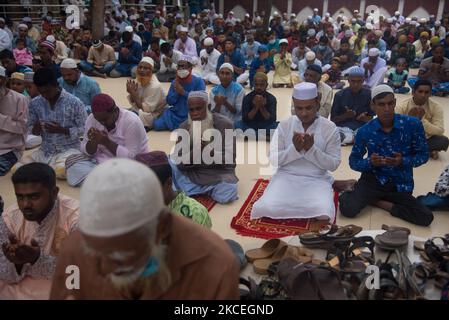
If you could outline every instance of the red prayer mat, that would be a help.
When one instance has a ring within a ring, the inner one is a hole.
[[[266,239],[279,238],[295,235],[311,231],[317,231],[324,225],[329,222],[324,221],[319,221],[315,219],[277,219],[265,218],[250,220],[250,212],[251,214],[253,204],[262,196],[270,180],[262,179],[258,179],[244,204],[236,216],[231,220],[231,227],[234,228],[239,235]],[[338,193],[334,192],[334,198],[335,206],[337,212],[338,200]]]
[[[196,195],[192,196],[192,197],[204,206],[205,206],[208,211],[209,212],[210,212],[217,202],[214,200],[209,196],[204,194],[199,194],[201,195]]]

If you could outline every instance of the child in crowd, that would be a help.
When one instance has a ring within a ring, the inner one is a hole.
[[[262,72],[266,74],[270,71],[271,65],[269,59],[269,53],[268,49],[266,45],[260,45],[258,51],[259,56],[254,59],[251,64],[249,72],[250,87],[253,88],[254,76],[257,72]]]
[[[16,47],[17,48],[13,49],[13,53],[16,63],[20,65],[23,65],[31,67],[32,65],[33,55],[29,49],[26,46],[25,40],[19,38],[16,43]]]
[[[24,74],[19,72],[15,72],[11,75],[10,80],[10,89],[26,96],[28,96],[28,95],[26,91],[26,85],[24,79]]]
[[[273,78],[273,88],[285,87],[292,88],[291,68],[292,60],[292,55],[287,51],[288,45],[288,39],[281,39],[279,43],[280,48],[280,52],[274,55],[274,62],[275,70]]]
[[[327,78],[326,83],[334,89],[341,89],[344,87],[344,83],[341,80],[341,70],[340,66],[341,66],[340,62],[340,58],[336,57],[334,57],[331,62],[331,68],[326,72]]]
[[[396,60],[396,67],[391,69],[388,76],[388,85],[393,88],[394,92],[396,93],[405,94],[410,92],[410,88],[406,87],[405,86],[406,82],[408,78],[407,64],[405,59],[404,58],[400,58]]]

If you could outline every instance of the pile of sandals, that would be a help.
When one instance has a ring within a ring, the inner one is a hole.
[[[269,239],[261,248],[249,250],[245,253],[246,258],[253,266],[254,272],[264,276],[258,284],[252,279],[241,279],[241,299],[246,300],[282,300],[287,299],[304,300],[396,300],[425,299],[426,286],[432,281],[436,288],[441,289],[443,299],[447,299],[449,280],[449,236],[432,238],[424,242],[414,242],[414,248],[420,251],[422,262],[412,264],[403,249],[408,245],[410,230],[402,227],[383,225],[384,233],[378,235],[374,238],[369,236],[356,236],[362,231],[361,227],[352,224],[346,226],[328,225],[316,232],[310,232],[299,235],[301,246],[293,246],[280,239]],[[313,249],[326,249],[325,260],[314,259]],[[375,258],[375,247],[388,252],[387,258],[383,261]]]

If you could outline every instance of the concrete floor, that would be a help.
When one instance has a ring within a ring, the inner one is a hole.
[[[266,240],[239,236],[230,226],[231,219],[235,216],[243,204],[257,179],[263,177],[267,178],[270,176],[261,176],[259,169],[266,166],[267,160],[265,150],[259,160],[259,164],[238,164],[237,169],[237,175],[240,180],[238,185],[239,191],[239,199],[232,204],[224,205],[217,204],[210,213],[213,224],[213,230],[224,238],[234,239],[240,243],[245,250],[260,246]],[[420,237],[426,237],[442,235],[449,232],[449,212],[435,212],[435,219],[430,227],[418,227],[393,217],[389,213],[377,208],[368,207],[355,219],[348,219],[337,214],[337,223],[341,225],[350,224],[356,224],[367,230],[373,230],[380,229],[382,224],[389,224],[405,226],[412,230],[413,235]],[[433,190],[436,180],[448,162],[449,156],[443,152],[438,160],[431,160],[426,164],[414,170],[415,184],[414,196],[421,195]],[[129,106],[126,97],[126,79],[97,79],[103,92],[110,94],[115,100],[118,105],[125,107]],[[290,114],[291,89],[282,88],[268,90],[277,97],[278,113],[278,121],[287,118]],[[170,132],[149,132],[149,139],[150,150],[162,150],[169,153],[174,145],[174,141],[170,141]],[[342,164],[333,174],[336,179],[357,179],[360,174],[349,169],[348,158],[351,150],[350,146],[342,148]],[[16,202],[10,178],[11,174],[0,178],[0,195],[4,198],[6,208]],[[69,187],[65,181],[58,181],[61,192],[67,195],[78,199],[80,190]],[[254,147],[255,142],[245,143],[238,140],[238,147],[244,148],[245,152],[239,152],[238,157],[247,156],[250,149]],[[449,107],[449,98],[434,98],[445,108]],[[445,113],[445,126],[449,129],[449,112]],[[398,103],[411,95],[397,95]],[[163,87],[168,93],[169,84],[164,82]],[[212,88],[208,85],[207,90]],[[266,150],[270,149],[267,144]]]

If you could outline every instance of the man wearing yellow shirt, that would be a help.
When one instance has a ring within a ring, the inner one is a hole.
[[[444,134],[444,118],[442,106],[430,99],[432,92],[432,84],[427,80],[418,80],[413,87],[413,97],[405,100],[396,107],[396,112],[400,114],[407,114],[421,119],[424,128],[427,141],[429,148],[430,154],[433,159],[438,159],[438,151],[447,151],[449,144],[449,139]]]
[[[349,41],[351,46],[351,49],[353,49],[355,58],[356,61],[360,62],[363,49],[366,47],[368,41],[367,40],[365,36],[366,30],[365,28],[361,28],[358,32],[357,35],[352,36]]]

